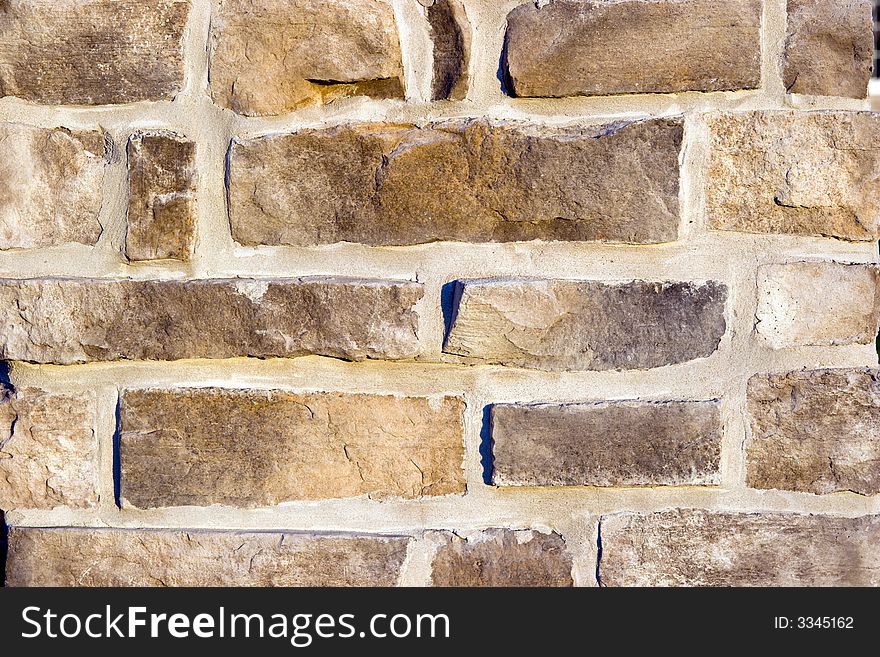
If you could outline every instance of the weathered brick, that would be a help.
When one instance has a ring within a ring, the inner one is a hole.
[[[179,586],[200,587],[223,586],[392,586],[396,583],[409,539],[404,537],[323,535],[283,532],[261,533],[194,531],[11,527],[9,531],[9,552],[6,570],[7,585],[15,587],[30,586]]]
[[[0,4],[0,96],[14,96],[39,103],[93,105],[127,103],[138,101],[171,99],[183,85],[183,36],[189,12],[189,2],[184,0],[6,0]]]
[[[403,97],[403,69],[398,32],[392,7],[382,0],[222,0],[212,22],[212,41],[210,63],[211,93],[216,103],[244,115],[274,115],[286,113],[307,105],[328,102],[340,98],[362,95],[378,98]]]
[[[319,277],[315,278],[254,280],[232,279],[177,281],[140,281],[117,279],[0,279],[0,306],[17,309],[0,317],[0,359],[63,364],[124,359],[171,360],[187,358],[286,357],[313,354],[356,360],[367,358],[410,358],[418,352],[416,303],[424,292],[418,283]]]
[[[707,119],[711,131],[709,164],[706,187],[706,207],[709,226],[714,229],[816,236],[868,241],[877,239],[877,226],[880,219],[880,114],[866,112],[824,111],[818,112],[763,111],[735,114],[717,114]]]
[[[127,216],[126,255],[129,260],[176,259],[188,261],[194,238],[195,144],[178,135],[161,132],[133,134],[127,145],[130,193]]]
[[[555,0],[540,8],[534,1],[522,5],[509,13],[504,66],[511,95],[523,97],[552,97],[633,93],[665,93],[685,91],[717,91],[757,88],[761,79],[761,0],[621,0],[613,2]]]
[[[547,370],[608,370],[643,369],[674,364],[709,356],[717,349],[726,327],[725,315],[726,287],[718,283],[662,282],[637,282],[614,284],[593,281],[529,280],[459,281],[457,292],[457,310],[444,346],[444,352],[484,362]]]
[[[837,345],[874,343],[880,324],[880,265],[844,264],[833,262],[797,262],[793,263],[762,266],[758,272],[758,305],[756,313],[756,330],[775,348],[805,345]]]
[[[55,393],[33,388],[13,389],[7,385],[0,389],[0,507],[7,510],[18,508],[89,507],[97,503],[97,443],[95,433],[96,401],[93,393]]]
[[[462,400],[450,397],[435,399],[357,394],[211,389],[129,390],[122,394],[120,415],[121,495],[127,502],[142,508],[166,506],[223,504],[247,507],[273,505],[283,501],[353,497],[366,494],[373,498],[434,496],[464,492],[463,457]]]
[[[65,129],[47,129],[15,124],[0,124],[0,249],[48,247],[70,242],[94,245],[103,231],[98,216],[102,202],[102,192],[106,166],[108,162],[103,134],[99,132],[72,132]]]
[[[442,542],[433,559],[431,580],[433,586],[476,587],[508,586],[525,587],[547,586],[568,587],[573,586],[572,573],[572,559],[562,535],[528,530],[489,529],[481,532],[472,532],[462,535],[443,532],[439,537]]]
[[[880,516],[849,518],[829,516],[724,513],[698,510],[676,510],[662,513],[609,515],[601,519],[601,559],[598,572],[603,586],[880,586]]]
[[[590,404],[514,404],[494,405],[491,409],[491,435],[493,443],[493,481],[496,485],[557,486],[707,485],[720,483],[721,432],[719,402],[651,402],[626,401]]]
[[[847,490],[866,495],[880,493],[880,389],[878,370],[862,369],[827,369],[756,375],[750,379],[748,387],[748,407],[751,420],[751,436],[746,445],[747,483],[751,488],[802,491],[821,494]]]
[[[867,87],[872,71],[873,40],[872,35],[872,0],[788,0],[787,35],[784,54],[784,80],[786,88],[792,93],[863,98],[867,96]]]
[[[655,243],[676,240],[678,233],[679,156],[683,132],[681,119],[659,119],[630,123],[568,128],[479,120],[458,120],[419,127],[382,124],[358,124],[233,142],[230,155],[229,210],[233,238],[244,245],[315,245],[345,241],[377,245],[402,245],[444,240],[499,242],[527,240],[591,240],[632,243]]]
[[[426,10],[433,47],[433,73],[431,91],[432,100],[460,100],[465,98],[468,92],[472,37],[470,23],[461,0],[436,0]]]

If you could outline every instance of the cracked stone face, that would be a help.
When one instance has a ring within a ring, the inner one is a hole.
[[[822,494],[840,491],[851,491],[865,495],[880,493],[880,386],[877,369],[823,369],[753,376],[748,384],[748,408],[751,421],[751,436],[746,446],[747,482],[751,488],[789,490]]]
[[[170,132],[137,133],[129,139],[127,147],[130,194],[127,216],[125,252],[128,260],[178,259],[188,260],[193,246],[195,226],[195,210],[194,201],[196,172],[194,159],[196,144]]]
[[[441,542],[433,559],[431,581],[433,586],[451,587],[478,587],[501,586],[530,587],[543,586],[572,587],[572,560],[562,536],[557,533],[545,533],[529,530],[489,529],[481,532],[471,532],[462,536],[446,532],[438,532],[433,535]]]
[[[462,464],[464,453],[462,418],[464,403],[458,398],[446,397],[435,399],[355,394],[215,389],[127,390],[121,396],[121,495],[127,502],[141,508],[168,506],[221,504],[246,507],[273,505],[285,501],[366,496],[373,498],[401,497],[406,498],[464,493],[465,485]]]
[[[710,228],[757,233],[775,233],[837,238],[858,241],[876,241],[880,210],[880,114],[867,112],[827,111],[812,112],[762,111],[735,114],[721,113],[707,118],[711,134],[709,149],[710,157],[706,185],[706,211]]]
[[[39,128],[17,124],[0,124],[0,249],[49,247],[71,242],[94,246],[103,231],[98,216],[101,208],[105,170],[108,163],[104,135],[95,131],[87,132]]]
[[[12,587],[31,586],[171,586],[203,587],[232,586],[393,586],[397,581],[409,540],[405,537],[356,536],[285,533],[260,533],[203,531],[127,530],[11,527],[9,533],[9,552],[7,564],[7,585]]]
[[[853,518],[783,514],[752,514],[722,513],[698,510],[677,510],[657,513],[625,513],[603,516],[601,520],[602,557],[598,568],[603,586],[880,586],[880,571],[876,568],[880,554],[880,515]]]
[[[491,433],[493,444],[493,481],[494,485],[549,486],[710,485],[720,483],[721,430],[719,402],[645,402],[629,401],[591,404],[506,404],[491,406]]]
[[[636,281],[631,283],[613,284],[592,281],[532,280],[511,280],[459,281],[457,309],[443,349],[445,353],[464,357],[466,361],[509,365],[550,371],[647,369],[707,357],[715,352],[726,329],[724,311],[727,294],[726,287],[716,282],[699,283],[682,282],[670,283]]]
[[[875,265],[847,264],[826,261],[822,262],[803,262],[763,266],[758,269],[758,305],[756,313],[756,331],[775,348],[806,345],[832,346],[854,344],[869,344],[875,341],[880,325],[880,267]]]
[[[761,79],[761,0],[690,0],[686,2],[670,2],[666,0],[645,0],[602,2],[555,0],[539,8],[535,2],[525,3],[513,10],[507,18],[506,55],[503,62],[510,94],[521,97],[553,97],[634,93],[666,93],[684,91],[715,91],[757,88]]]
[[[96,400],[93,392],[55,393],[32,388],[13,389],[7,385],[0,389],[0,509],[51,509],[55,507],[81,508],[97,504],[97,442],[95,434]]]
[[[402,60],[397,27],[391,5],[380,0],[222,0],[212,21],[210,68],[211,94],[217,104],[243,115],[256,116],[284,114],[308,105],[319,104],[351,96],[369,96],[375,98],[402,98],[404,94]]]
[[[0,305],[19,310],[0,317],[0,359],[66,364],[110,360],[172,360],[188,358],[285,357],[314,354],[353,360],[413,358],[418,352],[418,317],[412,308],[424,292],[418,283],[320,277],[300,279],[214,279],[183,281],[142,281],[114,279],[0,279]]]
[[[172,99],[183,85],[183,38],[190,7],[189,1],[179,0],[6,0],[0,3],[0,96],[13,96],[33,102],[51,104],[100,105]]]
[[[873,67],[872,0],[787,0],[787,35],[784,53],[784,83],[790,93],[865,98]]]
[[[639,243],[669,242],[677,239],[679,223],[679,156],[684,128],[680,119],[660,119],[571,129],[467,119],[432,124],[422,128],[407,125],[357,124],[233,142],[229,160],[229,215],[234,240],[245,245],[309,245],[353,242],[374,245],[403,245],[445,240],[480,242],[507,242],[539,239]]]

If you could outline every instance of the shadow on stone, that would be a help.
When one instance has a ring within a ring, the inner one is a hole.
[[[8,544],[8,529],[5,523],[5,516],[3,511],[0,511],[0,586],[5,586],[6,582],[6,563]]]
[[[113,448],[113,473],[114,501],[118,508],[122,508],[121,501],[121,457],[120,442],[121,420],[121,398],[118,397],[115,410],[115,425],[112,442]]]
[[[443,285],[441,289],[441,309],[444,321],[444,345],[454,322],[458,307],[463,287],[459,281],[452,281]]]
[[[12,392],[16,391],[10,377],[10,367],[8,361],[0,361],[0,387],[3,387]]]
[[[508,55],[509,37],[506,33],[504,38],[497,76],[500,83],[501,91],[506,95],[510,97],[516,97],[512,80],[509,74],[508,61]]]
[[[480,435],[480,448],[481,464],[483,468],[483,480],[485,484],[492,485],[493,467],[493,444],[491,436],[491,406],[487,405],[483,410],[482,425]]]

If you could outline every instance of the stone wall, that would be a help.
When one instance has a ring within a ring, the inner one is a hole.
[[[867,110],[873,46],[870,0],[161,0],[0,0],[0,359],[8,363],[0,408],[0,503],[8,530],[8,585],[880,585],[880,376],[874,342],[880,319],[880,115]]]

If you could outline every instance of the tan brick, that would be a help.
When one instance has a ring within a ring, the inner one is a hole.
[[[403,245],[445,240],[496,242],[535,240],[589,240],[632,243],[658,243],[678,239],[679,156],[683,132],[681,119],[659,119],[632,123],[566,128],[480,120],[457,120],[419,128],[405,125],[359,124],[233,142],[230,155],[229,210],[234,240],[246,245],[316,245],[345,241],[377,245]]]
[[[105,169],[108,162],[103,134],[99,132],[74,132],[64,129],[45,129],[16,124],[0,124],[0,249],[49,247],[71,242],[89,245],[95,244],[103,231],[98,216],[101,208]]]
[[[469,72],[472,36],[470,23],[464,6],[461,0],[438,0],[426,8],[433,48],[433,73],[431,91],[431,100],[463,100],[467,95],[469,84]]]
[[[551,97],[637,93],[666,93],[684,91],[716,91],[757,88],[761,79],[761,0],[623,0],[612,2],[556,0],[539,8],[534,1],[515,8],[509,15],[504,66],[510,94],[522,97]]]
[[[313,354],[356,360],[367,358],[411,358],[418,352],[416,303],[423,294],[422,286],[416,283],[322,277],[304,279],[155,281],[111,279],[0,279],[0,304],[18,311],[4,314],[0,322],[0,355],[1,359],[60,364],[126,359],[135,360],[172,360],[188,358],[285,357]]]
[[[825,111],[817,112],[763,111],[734,114],[717,114],[706,119],[711,130],[709,163],[706,187],[706,209],[709,227],[720,230],[816,236],[861,241],[876,240],[880,209],[880,115],[867,112]]]
[[[759,267],[758,276],[758,306],[756,314],[756,330],[775,348],[808,345],[826,345],[869,344],[874,342],[880,325],[880,269],[877,265],[847,264],[832,262],[798,262]]]
[[[784,84],[791,93],[865,98],[873,67],[872,0],[788,0],[787,35],[784,56]]]
[[[399,537],[326,535],[282,532],[262,533],[156,530],[118,530],[83,528],[39,528],[11,527],[9,533],[9,553],[6,571],[8,586],[178,586],[201,587],[232,586],[393,586],[397,581],[409,538]]]
[[[286,113],[311,104],[326,103],[339,98],[362,95],[377,98],[403,97],[403,69],[398,32],[391,5],[381,0],[222,0],[212,22],[210,69],[211,91],[215,103],[244,115],[274,115]]]
[[[720,483],[721,428],[718,401],[690,402],[649,402],[627,401],[588,404],[510,404],[494,405],[491,410],[491,433],[493,444],[493,481],[496,485],[545,486],[705,485]]]
[[[557,533],[545,533],[529,530],[489,529],[481,532],[471,532],[464,535],[448,533],[436,534],[441,542],[432,562],[431,585],[446,587],[489,587],[504,586],[527,587],[547,586],[572,587],[572,559],[562,536]]]
[[[96,400],[93,393],[55,393],[33,388],[23,388],[17,391],[6,385],[0,391],[0,508],[7,510],[19,508],[49,509],[62,506],[77,508],[94,506],[98,501],[97,480]]]
[[[598,572],[603,586],[880,586],[880,515],[853,518],[801,515],[726,513],[697,510],[676,510],[658,513],[608,515],[601,519],[601,559]]]
[[[128,260],[189,259],[194,239],[195,144],[178,135],[160,132],[134,134],[128,141],[129,202],[127,215],[126,254]]]
[[[880,386],[877,369],[827,369],[756,375],[750,379],[748,387],[748,407],[751,420],[751,436],[746,445],[747,483],[751,488],[792,490],[821,494],[847,490],[866,495],[880,493]]]
[[[88,105],[114,104],[173,98],[183,85],[183,38],[190,7],[189,2],[182,0],[8,0],[0,4],[0,96],[14,96],[38,103]]]
[[[435,399],[357,394],[211,389],[127,390],[121,397],[121,496],[129,503],[142,508],[166,506],[223,504],[246,507],[273,505],[283,501],[368,496],[374,498],[436,496],[464,492],[463,457],[462,400],[450,397]]]
[[[662,282],[637,282],[613,284],[594,281],[528,280],[469,280],[458,284],[456,313],[443,352],[465,357],[470,361],[492,363],[546,370],[615,370],[645,369],[684,362],[709,356],[716,351],[726,327],[725,314],[726,288],[718,283]]]

